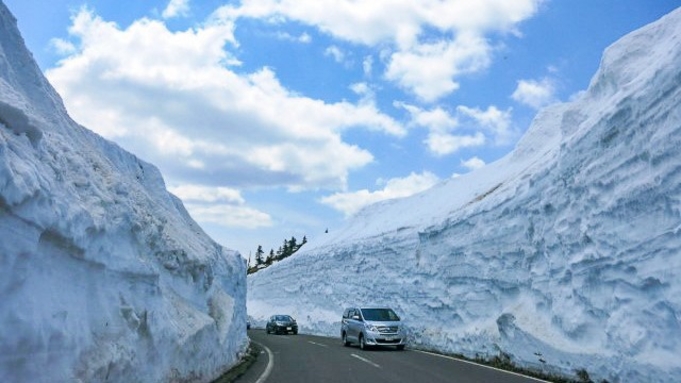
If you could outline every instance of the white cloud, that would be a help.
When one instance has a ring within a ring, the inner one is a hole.
[[[426,171],[421,174],[412,173],[408,176],[404,178],[394,178],[387,181],[384,188],[380,190],[372,191],[365,189],[354,192],[344,193],[338,193],[322,198],[320,202],[342,212],[347,216],[354,214],[367,205],[381,201],[391,199],[405,197],[415,194],[428,189],[435,185],[439,181],[438,177],[431,173]]]
[[[454,79],[465,73],[476,72],[487,67],[491,61],[489,56],[491,49],[483,38],[475,36],[461,36],[453,41],[441,41],[434,43],[417,45],[412,49],[396,52],[391,57],[385,74],[386,78],[397,83],[405,89],[412,92],[423,101],[431,102],[458,89],[459,85]]]
[[[464,161],[464,160],[461,161],[461,165],[465,168],[472,170],[478,169],[483,167],[487,164],[482,160],[476,156],[469,159]]]
[[[166,8],[163,10],[162,15],[163,18],[166,19],[183,16],[187,16],[189,12],[189,0],[170,0]]]
[[[183,203],[192,217],[199,223],[211,223],[226,227],[242,228],[253,229],[272,226],[272,219],[268,214],[255,209],[244,206],[238,205],[221,204],[215,205],[197,204],[191,203]]]
[[[362,63],[363,71],[365,76],[370,77],[372,73],[373,65],[373,57],[371,56],[366,56]]]
[[[272,226],[272,221],[270,215],[253,208],[246,206],[246,202],[239,191],[231,188],[218,186],[216,187],[200,185],[183,184],[178,186],[168,188],[170,192],[180,198],[192,217],[198,222],[202,224],[210,223],[225,227],[237,227],[251,229]]]
[[[445,110],[439,107],[429,110],[425,110],[416,106],[398,102],[393,105],[406,109],[411,115],[411,120],[410,125],[425,127],[432,131],[442,133],[450,131],[459,126],[459,122],[455,117],[451,115]]]
[[[482,0],[478,1],[460,0],[428,0],[424,1],[398,0],[245,0],[237,7],[229,5],[216,12],[216,17],[234,20],[240,17],[248,17],[279,22],[290,20],[313,26],[335,38],[372,47],[391,46],[385,77],[426,101],[433,101],[458,89],[457,78],[465,74],[482,70],[488,66],[491,58],[492,47],[485,36],[497,32],[517,34],[516,25],[534,15],[543,0]]]
[[[323,55],[332,57],[335,61],[339,63],[343,63],[345,59],[345,56],[341,49],[336,46],[331,46],[327,48],[326,49]]]
[[[285,187],[293,189],[343,188],[350,171],[364,166],[374,160],[370,152],[342,141],[341,134],[346,129],[357,128],[373,130],[396,136],[406,135],[406,129],[390,117],[380,112],[370,99],[364,98],[359,105],[344,101],[331,103],[309,98],[290,92],[281,85],[272,70],[265,68],[250,74],[237,74],[229,68],[240,63],[223,47],[237,44],[233,36],[234,24],[218,19],[187,31],[170,32],[161,21],[145,19],[134,22],[125,30],[83,8],[74,18],[70,30],[76,51],[60,61],[59,66],[47,71],[47,77],[64,98],[67,108],[74,119],[149,161],[160,165],[165,176],[191,178],[193,183],[208,183],[207,179],[224,179],[237,188],[248,186]]]
[[[463,129],[461,125],[459,116],[454,116],[440,107],[427,110],[411,105],[403,103],[395,103],[395,106],[403,108],[411,114],[410,126],[425,127],[428,131],[428,135],[424,142],[429,151],[436,156],[443,156],[452,154],[462,149],[484,145],[487,141],[485,134],[478,130],[482,128],[478,123],[472,126],[473,129],[467,128],[468,133],[460,132],[456,132]],[[457,111],[461,114],[461,110],[457,107]]]
[[[306,44],[310,43],[312,41],[312,37],[308,34],[307,33],[303,33],[297,36],[291,35],[290,33],[284,32],[278,32],[276,35],[277,38],[281,40],[291,41]]]
[[[312,40],[311,36],[309,35],[310,34],[304,33],[300,35],[297,40],[302,43],[310,43]]]
[[[463,106],[457,106],[457,112],[462,116],[470,118],[476,126],[482,128],[491,133],[494,138],[494,142],[498,145],[506,145],[514,141],[519,133],[512,130],[511,126],[512,116],[512,111],[510,108],[505,111],[500,110],[494,106],[490,106],[485,110]]]
[[[531,107],[535,109],[539,109],[555,101],[555,86],[552,80],[545,78],[541,80],[519,80],[517,83],[517,87],[511,96],[513,100]]]
[[[458,135],[442,133],[433,133],[428,136],[425,142],[431,152],[438,156],[448,155],[456,152],[464,148],[480,146],[484,145],[486,141],[484,134],[478,132],[471,135]]]
[[[184,201],[191,202],[191,201],[214,202],[225,202],[238,204],[242,204],[245,202],[238,190],[226,187],[211,187],[196,185],[182,185],[174,187],[169,187],[169,190],[178,197]]]
[[[350,89],[355,93],[362,96],[369,94],[371,94],[371,90],[368,85],[367,83],[361,82],[360,83],[350,84]]]
[[[283,19],[293,20],[317,27],[321,30],[334,36],[352,42],[373,46],[386,42],[391,42],[401,47],[417,44],[420,36],[427,27],[450,33],[462,31],[481,33],[489,31],[503,31],[514,32],[516,24],[526,19],[534,14],[542,0],[482,0],[473,2],[466,0],[428,0],[416,2],[409,0],[243,0],[239,7],[226,6],[217,12],[218,16],[227,18],[246,17],[257,18],[279,22]]]
[[[50,44],[55,50],[59,55],[69,55],[76,52],[76,47],[71,43],[58,38],[54,38],[50,40]]]
[[[358,102],[361,105],[375,105],[376,95],[374,89],[368,84],[364,82],[357,83],[351,84],[349,88],[356,94],[361,97]]]

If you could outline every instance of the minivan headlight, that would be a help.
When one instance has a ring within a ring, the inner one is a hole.
[[[372,332],[379,332],[378,328],[374,325],[368,324],[364,327],[366,327],[366,329]]]

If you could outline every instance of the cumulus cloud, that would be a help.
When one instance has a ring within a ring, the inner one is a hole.
[[[252,229],[271,226],[272,220],[269,214],[247,206],[245,200],[241,195],[240,191],[227,187],[184,184],[179,186],[169,187],[169,191],[181,199],[192,217],[199,222],[216,224],[227,227],[236,227]]]
[[[482,38],[471,35],[464,35],[453,41],[443,41],[420,44],[406,50],[395,52],[390,58],[385,76],[400,85],[404,89],[413,93],[421,100],[427,102],[432,102],[458,89],[459,85],[454,79],[465,73],[476,72],[487,67],[490,61],[489,53],[491,49]]]
[[[189,11],[189,0],[171,0],[161,14],[164,19],[168,19],[188,15]]]
[[[520,133],[513,130],[511,122],[512,120],[512,111],[510,108],[504,111],[500,110],[495,106],[490,106],[485,110],[463,106],[458,106],[457,110],[460,116],[464,116],[470,119],[474,125],[487,131],[493,138],[496,145],[505,145],[514,141]]]
[[[277,188],[299,191],[346,190],[349,174],[375,161],[367,147],[347,141],[347,130],[362,129],[394,138],[404,138],[413,126],[429,130],[423,145],[435,156],[444,156],[492,141],[497,142],[512,129],[502,121],[510,113],[491,107],[486,110],[437,107],[436,101],[458,89],[460,77],[487,69],[499,36],[516,33],[516,24],[534,15],[541,0],[482,0],[474,2],[462,0],[244,0],[219,8],[207,19],[181,32],[168,29],[163,20],[190,15],[190,0],[170,0],[158,20],[143,18],[123,27],[104,20],[85,7],[73,15],[69,38],[53,40],[53,46],[63,57],[55,68],[47,70],[47,77],[64,99],[68,111],[75,120],[159,167],[166,179],[181,180],[185,186],[173,189],[198,221],[252,228],[273,225],[269,214],[249,207],[239,190]],[[246,18],[257,19],[282,31],[266,34],[270,38],[300,43],[315,41],[330,47],[324,53],[338,62],[348,62],[347,58],[362,58],[362,68],[346,67],[347,83],[359,100],[347,101],[344,94],[332,102],[313,98],[286,88],[286,73],[281,67],[253,67],[248,60],[234,34],[237,24]],[[437,181],[435,176],[427,172],[387,181],[381,190],[333,194],[324,202],[347,214],[371,202],[405,195]],[[409,123],[399,122],[378,108],[385,88],[405,90],[427,106],[398,105],[409,113]]]
[[[373,155],[360,147],[343,142],[341,135],[344,130],[355,128],[368,129],[400,137],[406,134],[405,128],[365,99],[360,105],[344,101],[329,103],[290,92],[280,84],[274,72],[267,68],[243,75],[229,69],[240,64],[224,47],[238,45],[233,36],[234,24],[216,18],[202,27],[171,33],[160,20],[140,19],[124,29],[102,19],[85,8],[74,16],[70,32],[76,51],[62,59],[57,67],[47,71],[47,77],[63,96],[68,110],[74,119],[153,163],[162,164],[165,176],[185,178],[196,184],[207,183],[207,179],[225,179],[234,187],[286,187],[292,189],[343,188],[349,172],[373,161]]]
[[[341,63],[345,60],[345,56],[343,52],[339,47],[335,46],[331,46],[326,48],[324,53],[326,57],[327,56],[332,57],[336,62]]]
[[[246,206],[238,205],[221,204],[213,205],[190,203],[183,203],[191,215],[196,221],[204,223],[211,223],[226,227],[253,229],[272,226],[272,220],[270,215],[261,211]]]
[[[487,164],[482,160],[476,156],[466,160],[462,160],[461,163],[462,166],[467,169],[472,170],[478,169],[483,167]]]
[[[211,187],[200,185],[192,185],[186,184],[174,187],[169,187],[169,191],[170,191],[184,201],[195,202],[195,201],[212,202],[225,202],[230,203],[243,204],[245,201],[238,190],[226,187]]]
[[[277,38],[281,40],[290,41],[306,44],[310,43],[312,42],[312,38],[309,34],[305,33],[303,33],[297,36],[291,34],[286,32],[278,32],[276,35]]]
[[[50,40],[51,47],[60,55],[69,55],[76,52],[76,47],[71,43],[67,41],[60,39],[54,38]]]
[[[408,177],[390,179],[384,182],[384,186],[381,190],[372,191],[365,189],[353,192],[343,193],[338,193],[322,198],[320,202],[342,212],[347,216],[353,215],[365,206],[381,201],[391,199],[405,197],[415,194],[428,189],[435,185],[439,180],[437,176],[427,171],[420,174],[412,173]]]
[[[518,80],[516,88],[512,95],[512,99],[518,102],[529,106],[535,109],[539,109],[555,101],[555,86],[552,80],[545,78],[541,80]]]
[[[412,105],[400,102],[396,102],[394,106],[403,108],[409,112],[411,116],[410,125],[425,127],[432,131],[443,132],[451,131],[459,125],[458,120],[443,108],[439,107],[428,110]]]
[[[428,129],[428,134],[424,142],[428,150],[435,156],[444,156],[452,154],[462,149],[484,145],[487,141],[485,134],[481,131],[480,126],[476,125],[469,127],[462,128],[459,115],[461,110],[457,107],[458,115],[453,115],[441,107],[438,107],[427,110],[413,105],[398,102],[393,104],[408,111],[411,117],[409,125],[413,127],[422,127]]]
[[[431,152],[438,156],[445,156],[456,152],[464,148],[481,146],[485,144],[486,140],[485,136],[480,132],[468,135],[461,135],[442,133],[436,133],[438,132],[429,134],[425,142]]]
[[[373,57],[371,56],[366,56],[362,63],[363,71],[365,76],[370,77],[372,73],[373,65]]]
[[[427,102],[434,101],[458,89],[459,85],[456,79],[464,74],[479,71],[488,67],[493,49],[486,36],[496,32],[518,34],[516,25],[535,14],[542,0],[482,0],[478,1],[458,0],[428,1],[391,0],[244,0],[238,6],[230,5],[224,6],[215,13],[216,17],[231,20],[246,17],[278,22],[289,20],[313,26],[337,39],[372,47],[390,46],[385,77]]]

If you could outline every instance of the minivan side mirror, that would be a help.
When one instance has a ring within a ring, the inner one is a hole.
[[[358,315],[354,315],[353,314],[352,319],[357,320],[361,320],[360,316]]]

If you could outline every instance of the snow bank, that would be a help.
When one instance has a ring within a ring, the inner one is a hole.
[[[43,76],[21,39],[14,18],[0,1],[0,382],[82,382],[105,381],[136,382],[209,382],[235,364],[247,346],[245,301],[246,297],[245,265],[239,254],[221,247],[209,238],[190,217],[178,199],[167,192],[159,170],[73,122],[66,113],[61,100]]]
[[[490,358],[502,355],[518,365],[573,376],[583,368],[594,380],[663,382],[681,381],[681,242],[681,16],[681,9],[627,36],[608,48],[588,90],[569,103],[551,106],[540,113],[513,152],[496,163],[409,198],[378,203],[360,212],[343,228],[311,241],[296,255],[248,277],[248,311],[257,324],[276,311],[296,316],[302,332],[338,336],[342,308],[358,304],[391,305],[409,324],[412,347]]]

